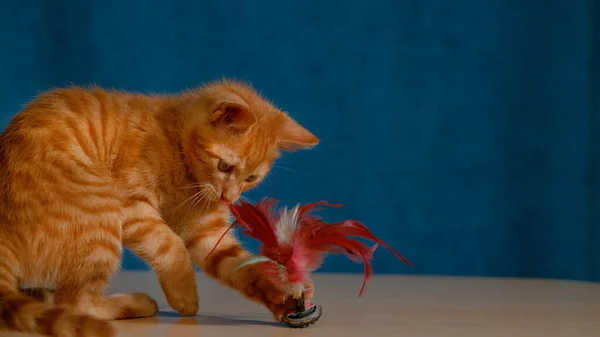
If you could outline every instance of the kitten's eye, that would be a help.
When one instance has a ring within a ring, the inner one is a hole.
[[[245,179],[245,181],[250,183],[255,181],[259,178],[257,177],[259,176],[253,175],[250,176]]]
[[[218,169],[223,172],[228,172],[232,170],[233,166],[228,163],[225,161],[221,159],[220,159],[218,163]]]

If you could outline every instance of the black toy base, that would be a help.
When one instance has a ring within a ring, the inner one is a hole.
[[[322,314],[322,309],[320,305],[313,304],[301,312],[293,312],[288,314],[284,316],[283,321],[285,324],[292,328],[305,328],[312,324],[316,323],[320,318]]]

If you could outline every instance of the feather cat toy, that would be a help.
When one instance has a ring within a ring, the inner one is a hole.
[[[225,233],[237,225],[246,236],[256,239],[261,243],[260,256],[246,262],[237,268],[240,268],[249,264],[273,260],[277,264],[265,264],[264,272],[271,276],[273,282],[280,285],[288,284],[291,288],[290,292],[296,303],[296,311],[287,314],[283,320],[290,327],[307,327],[321,317],[321,307],[304,301],[304,284],[310,280],[310,274],[321,266],[327,253],[343,253],[354,262],[364,262],[364,280],[358,296],[361,296],[367,282],[373,272],[370,262],[373,253],[380,243],[382,245],[407,264],[412,267],[411,263],[381,240],[374,236],[366,226],[354,219],[330,224],[323,221],[313,213],[318,210],[318,206],[341,207],[324,201],[295,206],[288,211],[287,207],[276,209],[277,199],[263,198],[255,206],[242,200],[239,205],[231,204],[230,208],[235,220]],[[377,243],[370,247],[355,238],[367,239]],[[220,239],[215,246],[219,245]]]

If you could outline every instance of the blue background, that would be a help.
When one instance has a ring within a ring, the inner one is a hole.
[[[0,10],[0,112],[3,125],[33,96],[51,86],[94,83],[102,86],[143,91],[176,92],[225,75],[249,81],[323,140],[316,149],[284,156],[270,180],[248,196],[255,200],[267,194],[288,203],[328,200],[345,204],[344,209],[324,213],[329,220],[359,219],[416,265],[411,270],[382,249],[375,256],[374,266],[377,273],[399,273],[538,277],[600,280],[600,183],[599,36],[600,2],[584,0],[517,0],[221,1],[90,1],[29,1],[3,0]],[[362,267],[335,255],[326,261],[323,271],[362,272]],[[124,263],[125,268],[146,268],[129,254]]]

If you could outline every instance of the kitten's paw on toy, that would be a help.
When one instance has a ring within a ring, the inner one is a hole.
[[[302,294],[301,294],[305,300],[309,300],[313,298],[314,297],[315,287],[314,283],[311,281],[307,281],[304,285]]]
[[[289,297],[285,290],[282,286],[273,283],[273,279],[263,272],[265,269],[269,269],[271,262],[260,262],[262,263],[251,264],[239,269],[236,273],[234,283],[235,287],[238,288],[243,295],[248,298],[264,305],[275,315],[282,315],[285,311],[285,305],[289,305],[288,301]]]
[[[272,275],[278,267],[275,263],[267,261],[248,265],[238,270],[237,279],[241,281],[240,289],[244,296],[262,304],[270,311],[277,322],[281,323],[284,315],[295,308],[295,302],[287,284],[282,282],[280,283],[275,282],[276,278]],[[314,285],[312,282],[305,285],[305,291],[304,295],[306,299],[312,298],[314,291]]]

